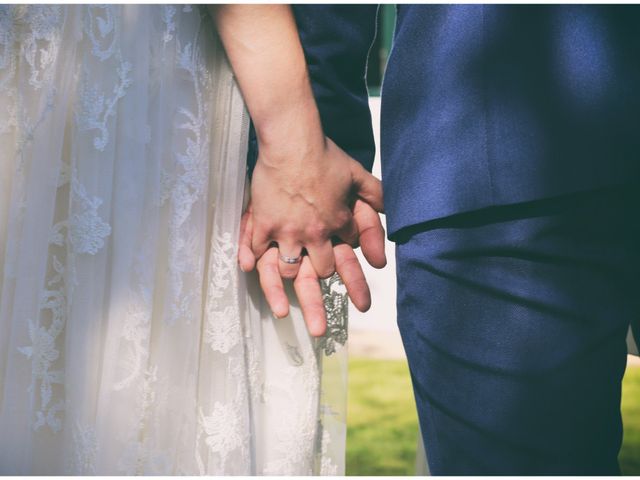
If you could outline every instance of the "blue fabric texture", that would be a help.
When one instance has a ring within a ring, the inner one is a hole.
[[[400,5],[395,37],[382,88],[381,152],[387,221],[390,237],[402,228],[445,216],[491,206],[523,202],[622,183],[640,177],[640,95],[636,92],[640,81],[640,6],[548,5]]]
[[[431,474],[554,475],[618,474],[617,456],[621,443],[620,390],[626,363],[626,334],[630,322],[640,317],[640,224],[629,220],[640,208],[640,184],[630,188],[614,188],[458,215],[430,225],[428,229],[413,231],[397,245],[398,321],[407,355]]]

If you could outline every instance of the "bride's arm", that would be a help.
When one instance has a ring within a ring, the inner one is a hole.
[[[382,207],[381,183],[324,135],[309,80],[304,56],[290,7],[283,5],[225,5],[215,8],[216,24],[255,126],[259,145],[259,158],[253,175],[252,196],[254,209],[253,250],[259,258],[272,240],[278,242],[281,254],[294,258],[305,247],[315,269],[322,278],[333,274],[334,266],[330,237],[336,235],[350,243],[358,241],[350,207],[356,195],[380,211]]]
[[[220,5],[213,8],[218,31],[232,66],[255,127],[261,148],[280,152],[284,156],[287,150],[305,142],[310,148],[324,148],[324,139],[319,115],[311,89],[303,51],[299,40],[294,18],[288,5]]]

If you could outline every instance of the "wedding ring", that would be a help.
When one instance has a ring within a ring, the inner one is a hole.
[[[280,254],[279,256],[280,260],[287,264],[296,264],[301,262],[302,256],[302,255],[296,256],[298,257],[291,257],[284,255]]]

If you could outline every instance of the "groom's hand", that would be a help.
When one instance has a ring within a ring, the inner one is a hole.
[[[302,258],[298,275],[293,282],[294,289],[309,333],[314,336],[320,336],[324,334],[326,329],[326,313],[318,276],[315,271],[308,256]],[[371,300],[369,289],[360,265],[352,248],[345,244],[340,244],[333,247],[337,271],[344,283],[348,294],[355,306],[361,311],[366,311],[370,308]],[[258,261],[257,266],[261,287],[274,315],[279,318],[288,316],[289,306],[288,301],[278,269],[278,251],[276,247],[270,247]]]

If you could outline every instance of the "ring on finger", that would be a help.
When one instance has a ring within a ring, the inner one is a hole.
[[[279,257],[281,261],[287,264],[296,264],[300,263],[302,259],[302,255],[299,255],[295,257],[279,254]]]

